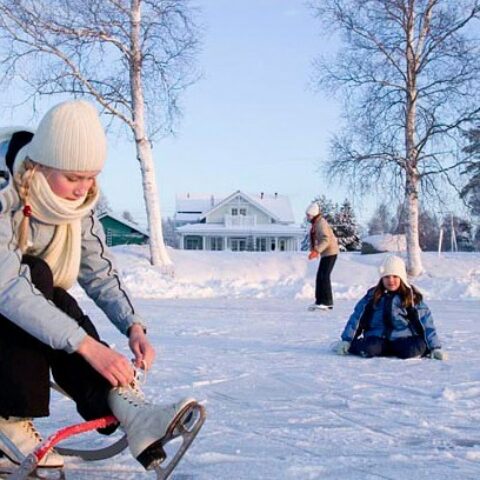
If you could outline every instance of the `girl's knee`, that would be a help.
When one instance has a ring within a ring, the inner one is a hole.
[[[350,348],[350,353],[364,357],[369,358],[371,357],[382,356],[384,351],[384,343],[383,339],[375,337],[369,337],[357,340],[354,340]]]
[[[406,359],[411,358],[420,357],[424,355],[426,351],[426,345],[423,339],[416,337],[411,337],[402,339],[392,342],[392,349],[395,356],[402,359]]]

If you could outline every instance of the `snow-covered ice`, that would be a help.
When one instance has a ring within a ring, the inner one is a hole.
[[[329,312],[308,312],[305,307],[312,301],[316,262],[308,262],[304,253],[248,253],[171,251],[176,268],[175,278],[166,278],[149,265],[144,247],[116,248],[120,266],[137,305],[149,324],[148,334],[159,353],[154,368],[148,373],[144,389],[148,397],[168,402],[190,394],[205,403],[208,413],[206,424],[172,477],[177,480],[238,479],[423,480],[429,478],[456,480],[478,479],[480,470],[480,253],[423,254],[425,273],[414,282],[424,292],[449,359],[445,362],[426,359],[399,360],[388,358],[365,359],[336,356],[329,347],[337,339],[357,299],[378,279],[376,270],[385,255],[341,254],[333,273],[335,308]],[[73,458],[67,459],[68,479],[76,480],[87,478],[153,479],[125,452],[111,460],[87,464]],[[70,401],[54,395],[51,418],[37,423],[45,434],[78,420]],[[83,306],[96,321],[102,336],[128,355],[125,339],[118,334],[77,288]],[[96,433],[71,441],[77,445],[98,445],[106,439]]]

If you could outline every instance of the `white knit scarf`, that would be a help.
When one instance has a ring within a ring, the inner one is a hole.
[[[43,223],[56,226],[54,235],[50,243],[40,257],[47,262],[53,272],[54,285],[68,290],[77,279],[79,273],[81,257],[81,219],[87,215],[94,207],[99,197],[99,192],[90,198],[86,196],[78,200],[66,200],[53,193],[44,175],[36,170],[31,179],[28,197],[28,203],[32,209],[32,217]]]

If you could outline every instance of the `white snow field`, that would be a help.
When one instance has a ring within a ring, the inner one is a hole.
[[[206,405],[208,416],[205,425],[171,478],[175,480],[312,479],[346,480],[403,479],[413,480],[436,479],[463,480],[480,478],[480,254],[422,254],[426,272],[414,282],[424,292],[449,359],[444,362],[427,359],[400,360],[389,358],[363,359],[351,356],[341,357],[330,352],[331,343],[337,340],[356,300],[378,280],[377,268],[385,255],[341,254],[333,272],[335,307],[331,312],[310,312],[305,309],[312,300],[316,262],[308,262],[304,252],[270,254],[185,251],[170,251],[176,265],[176,277],[167,279],[149,265],[144,247],[116,248],[119,265],[139,309],[149,324],[148,334],[158,353],[155,365],[148,374],[144,388],[148,398],[165,403],[191,394]],[[156,474],[147,472],[126,452],[107,461],[89,463],[67,457],[67,479],[154,479]],[[69,400],[54,395],[51,417],[37,422],[43,434],[80,420]],[[80,296],[82,305],[99,326],[100,335],[127,355],[126,339],[119,335],[77,288],[74,293]],[[93,432],[68,443],[86,447],[103,444],[105,438]]]

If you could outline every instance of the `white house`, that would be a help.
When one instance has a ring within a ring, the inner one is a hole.
[[[305,235],[305,230],[294,223],[293,213],[288,196],[275,194],[271,195],[261,193],[257,195],[252,195],[237,191],[225,198],[220,198],[213,195],[202,195],[184,194],[176,196],[176,207],[175,220],[176,230],[180,237],[180,249],[248,251],[295,251],[300,249],[300,245]]]

